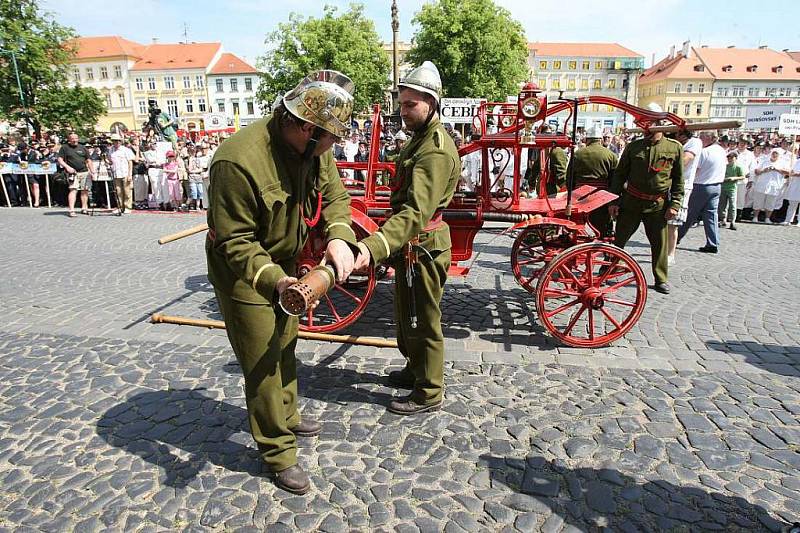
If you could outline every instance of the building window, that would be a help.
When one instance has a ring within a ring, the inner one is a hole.
[[[748,90],[748,96],[753,97],[757,97],[759,94],[759,89],[756,87],[749,87]]]
[[[165,76],[164,79],[165,89],[166,89],[170,90],[175,88],[175,81],[174,76]]]
[[[548,61],[539,61],[539,69],[542,70],[547,70],[548,66]]]
[[[687,93],[693,93],[694,89],[694,87],[693,83],[687,83],[686,92]]]
[[[141,77],[137,77],[136,79],[135,77],[135,87],[137,91],[141,91],[145,89],[144,88],[143,80]]]
[[[236,79],[230,79],[230,86],[231,92],[238,92],[238,80]]]
[[[173,117],[177,117],[178,115],[178,101],[175,99],[169,99],[166,101],[167,105],[167,111],[169,115]]]
[[[85,69],[85,76],[88,81],[90,81],[94,80],[94,73],[92,68],[91,67]]]
[[[216,91],[222,93],[220,92],[224,92],[224,83],[222,79],[216,79],[215,84],[216,82]]]
[[[554,89],[560,89],[560,80],[558,79],[553,79],[551,82],[551,88]]]
[[[206,113],[206,105],[205,98],[200,97],[202,98],[198,98],[198,111],[202,113]]]
[[[105,97],[107,109],[108,107],[109,109],[113,107],[110,93],[105,93],[104,95]]]
[[[183,88],[186,89],[191,89],[191,80],[190,76],[183,76]]]
[[[575,90],[576,86],[576,80],[573,78],[572,78],[568,80],[568,90]]]
[[[703,104],[701,103],[696,103],[696,115],[702,115],[703,111]]]
[[[247,108],[247,114],[251,116],[255,114],[255,110],[254,103],[251,99],[246,102]]]
[[[201,89],[205,87],[204,79],[203,75],[196,75],[195,78],[195,88]]]
[[[112,68],[114,68],[114,75],[115,79],[121,79],[122,77],[122,69],[120,65],[116,65]]]
[[[101,80],[107,80],[108,78],[108,70],[106,66],[101,66],[99,70]]]
[[[576,70],[577,68],[577,61],[569,61],[568,63],[570,71],[571,70]]]
[[[682,89],[681,83],[674,83],[673,90],[674,93],[680,93]]]
[[[119,93],[118,94],[119,106],[123,108],[127,107],[125,93],[121,92]]]
[[[80,71],[78,67],[74,67],[73,70],[73,74],[74,80],[77,84],[78,83],[81,81],[80,75]]]
[[[217,100],[217,104],[218,112],[223,113],[225,112],[225,104],[224,100]]]
[[[734,117],[738,117],[742,115],[742,107],[740,106],[734,106],[731,110],[731,116]]]
[[[149,90],[153,91],[156,90],[156,82],[155,77],[150,76],[149,78],[148,76],[148,86]]]
[[[737,97],[743,97],[745,94],[745,87],[743,86],[739,86],[737,87],[733,87],[732,90],[732,96]]]
[[[588,79],[582,79],[581,82],[581,89],[584,90],[588,90]]]
[[[684,106],[684,116],[688,116],[690,114],[691,110],[691,104],[689,103],[685,103]]]
[[[602,89],[602,80],[598,78],[594,80],[593,87],[595,89]]]
[[[603,62],[601,61],[596,61],[595,64],[595,69],[598,70],[602,70],[603,68]]]
[[[590,61],[583,61],[581,66],[582,70],[589,70],[590,68]]]
[[[191,99],[187,99],[185,100],[185,104],[186,112],[189,113],[193,113],[193,100]]]
[[[553,69],[556,70],[560,70],[561,68],[561,62],[560,60],[558,61],[553,61]]]
[[[598,112],[599,110],[599,105],[597,104],[592,104],[592,112]]]
[[[609,78],[607,83],[608,89],[616,89],[616,79],[614,78]]]
[[[729,95],[729,92],[727,87],[721,87],[717,89],[717,96],[726,97]]]
[[[147,104],[145,100],[137,100],[138,113],[139,115],[143,115],[147,114]]]
[[[249,92],[253,90],[252,81],[252,79],[250,78],[245,78],[244,80],[245,86],[245,90]]]
[[[783,97],[792,95],[791,94],[791,89],[787,87],[782,87],[779,89],[778,96],[779,96]]]
[[[539,78],[538,85],[539,88],[542,89],[546,89],[547,85],[547,79],[545,78]]]
[[[766,89],[765,96],[769,97],[773,97],[776,95],[777,89],[778,88],[773,87],[769,87],[767,88]]]
[[[235,115],[240,114],[239,103],[238,101],[232,101],[233,113]]]
[[[698,92],[700,93],[704,93],[705,91],[705,83],[698,83]]]

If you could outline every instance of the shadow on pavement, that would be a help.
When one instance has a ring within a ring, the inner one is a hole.
[[[758,368],[767,370],[778,375],[794,377],[800,377],[800,346],[786,346],[774,344],[765,344],[747,341],[716,341],[712,340],[705,343],[708,349],[714,351],[744,355],[746,362]]]
[[[513,497],[515,507],[547,514],[547,507],[556,515],[555,522],[563,521],[585,531],[704,531],[708,530],[741,531],[779,531],[784,524],[770,516],[764,508],[740,498],[689,486],[681,486],[661,480],[642,482],[613,469],[595,468],[574,468],[537,456],[519,459],[482,455],[478,465],[488,468],[493,484],[502,484],[520,493]]]

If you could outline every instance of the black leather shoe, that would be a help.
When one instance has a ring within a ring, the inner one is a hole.
[[[388,380],[389,384],[399,387],[411,389],[415,383],[415,379],[411,372],[406,368],[405,369],[392,371],[388,375]]]
[[[718,248],[715,246],[706,245],[699,248],[700,253],[701,252],[708,253],[714,253],[714,254],[718,253]]]
[[[314,437],[320,434],[322,428],[320,423],[313,420],[301,419],[301,423],[294,427],[289,429],[298,437]]]
[[[736,231],[737,229],[737,227],[733,224],[735,223],[731,223],[729,227],[730,230],[732,230]]]
[[[276,486],[291,493],[300,495],[305,494],[310,490],[311,484],[307,475],[301,467],[296,464],[286,469],[276,473]]]
[[[410,415],[439,410],[441,406],[441,402],[429,405],[422,405],[414,402],[410,396],[391,401],[387,408],[388,411],[399,415]]]
[[[654,290],[662,294],[669,294],[670,290],[670,289],[669,285],[665,282],[666,283],[656,283],[654,286]]]

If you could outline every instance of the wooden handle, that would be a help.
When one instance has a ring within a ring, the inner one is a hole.
[[[207,224],[201,224],[191,228],[175,233],[161,237],[157,242],[161,245],[186,237],[205,231],[209,229]]]
[[[657,126],[650,127],[648,131],[652,133],[659,132],[668,133],[672,133],[684,130],[691,131],[708,130],[731,129],[741,128],[742,122],[734,119],[729,121],[705,122],[690,123],[681,128],[675,125]],[[644,131],[641,127],[624,130],[628,133],[643,133]]]
[[[382,348],[398,348],[397,342],[392,340],[376,338],[345,335],[336,335],[302,331],[298,331],[298,337],[302,339],[348,344],[370,346]],[[160,313],[154,313],[151,317],[151,323],[166,323],[204,327],[212,329],[225,329],[225,325],[224,321],[205,319],[198,319],[187,317],[164,315]]]

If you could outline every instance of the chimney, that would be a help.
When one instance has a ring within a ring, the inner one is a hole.
[[[159,42],[159,38],[155,37],[153,37],[152,40],[152,44],[157,44]]]
[[[728,49],[732,49],[735,48],[735,45],[731,45],[727,46]]]
[[[655,53],[652,53],[651,60],[651,66],[655,65]]]
[[[767,45],[762,45],[758,47],[758,49],[763,50],[769,49]]]
[[[670,51],[669,58],[672,59],[675,57],[675,47],[673,44],[670,48]]]
[[[690,53],[690,42],[691,41],[687,40],[683,42],[682,47],[682,54],[684,58],[688,58]]]

